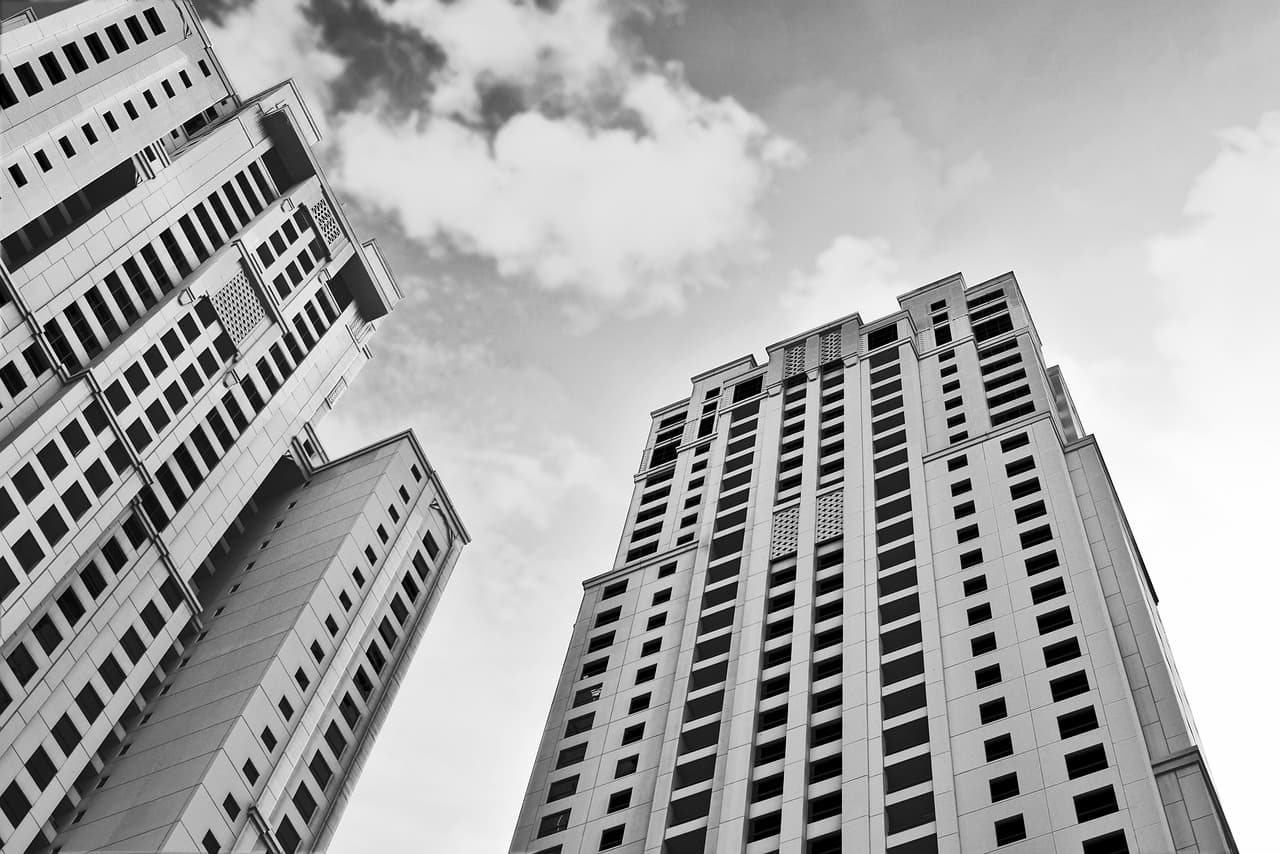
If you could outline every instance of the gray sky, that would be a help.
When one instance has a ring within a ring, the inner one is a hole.
[[[960,270],[972,284],[1011,269],[1018,274],[1052,362],[1062,363],[1087,429],[1098,435],[1161,598],[1161,610],[1225,810],[1245,851],[1270,840],[1275,690],[1259,671],[1274,672],[1277,560],[1262,534],[1275,524],[1280,463],[1275,445],[1276,358],[1268,342],[1280,310],[1280,64],[1280,8],[1273,3],[831,2],[708,0],[683,9],[591,0],[516,6],[504,0],[373,4],[374,0],[263,0],[208,4],[216,46],[244,94],[292,75],[324,118],[326,167],[362,233],[379,237],[409,297],[374,339],[375,358],[325,427],[335,453],[407,425],[415,427],[474,535],[369,760],[332,850],[503,851],[508,843],[586,577],[610,568],[651,409],[686,395],[689,375],[853,309],[869,319],[893,309],[893,295]]]

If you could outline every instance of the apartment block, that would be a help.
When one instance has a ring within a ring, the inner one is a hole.
[[[764,365],[748,356],[693,376],[690,396],[654,411],[613,569],[588,579],[510,850],[537,854],[767,852],[918,854],[986,852],[1233,852],[1237,850],[1215,792],[1158,614],[1156,592],[1094,437],[1085,432],[1060,370],[1044,363],[1040,340],[1013,274],[969,287],[958,274],[901,296],[897,313],[867,323],[856,314],[774,344]]]
[[[375,242],[358,240],[313,156],[319,133],[291,81],[247,97],[233,90],[190,3],[101,0],[40,17],[29,11],[4,20],[0,66],[0,596],[0,846],[7,851],[304,851],[321,847],[331,834],[386,710],[469,535],[412,432],[399,434],[339,459],[330,459],[315,430],[371,355],[369,338],[402,295]]]

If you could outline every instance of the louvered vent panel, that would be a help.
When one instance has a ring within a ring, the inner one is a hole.
[[[265,310],[257,293],[245,272],[242,268],[231,280],[212,296],[212,303],[220,321],[231,339],[237,344],[245,340],[266,316]]]
[[[798,530],[799,506],[794,506],[774,513],[770,552],[770,560],[776,559],[796,552],[798,547]]]
[[[805,366],[806,349],[803,343],[787,347],[785,351],[784,364],[784,376],[787,377],[793,376],[804,372]]]
[[[311,216],[317,228],[328,245],[333,245],[341,236],[341,230],[326,200],[322,199],[309,208]]]
[[[843,533],[843,491],[838,490],[818,496],[816,510],[815,543],[822,543],[828,540],[841,537]]]
[[[820,363],[824,365],[841,357],[842,353],[842,329],[838,327],[822,334],[820,340]]]

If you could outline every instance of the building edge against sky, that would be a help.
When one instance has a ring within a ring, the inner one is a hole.
[[[1094,437],[1085,433],[1059,368],[1049,366],[1013,273],[968,288],[958,274],[902,295],[898,312],[866,324],[855,314],[771,345],[764,366],[749,355],[692,377],[691,397],[655,410],[613,569],[584,582],[584,594],[512,842],[512,852],[833,852],[853,850],[902,854],[991,851],[1128,852],[1233,852],[1237,850],[1210,778],[1156,608],[1157,596]]]
[[[4,21],[0,76],[0,261],[0,845],[6,851],[300,851],[322,847],[329,839],[420,638],[469,536],[436,473],[410,430],[331,461],[316,437],[316,426],[371,355],[368,339],[402,295],[375,242],[359,243],[311,153],[320,136],[291,80],[246,99],[234,92],[189,1],[84,3],[42,18],[27,10]]]

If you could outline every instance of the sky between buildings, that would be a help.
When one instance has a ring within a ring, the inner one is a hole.
[[[895,295],[959,270],[971,284],[1015,270],[1052,363],[1062,364],[1087,430],[1097,434],[1161,598],[1160,607],[1225,810],[1243,850],[1262,849],[1271,838],[1275,708],[1277,560],[1268,543],[1280,510],[1274,326],[1280,318],[1280,6],[1269,2],[1133,3],[700,0],[696,2],[437,0],[207,0],[201,4],[218,52],[243,95],[293,76],[323,125],[325,166],[362,235],[378,237],[408,297],[373,339],[374,359],[323,429],[334,454],[412,425],[474,534],[380,736],[331,850],[506,851],[586,578],[611,567],[651,409],[686,396],[691,375],[855,309],[868,321],[896,309]]]

